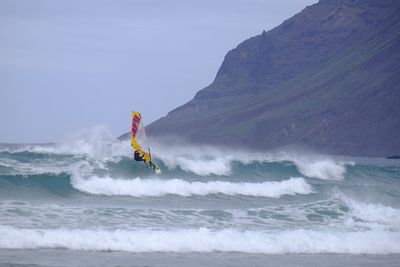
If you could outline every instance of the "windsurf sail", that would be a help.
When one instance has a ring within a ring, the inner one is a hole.
[[[132,118],[131,137],[132,137],[131,141],[131,145],[135,151],[135,161],[144,161],[147,165],[158,173],[160,172],[159,167],[152,162],[151,156],[150,149],[146,135],[144,126],[140,112],[132,112]]]

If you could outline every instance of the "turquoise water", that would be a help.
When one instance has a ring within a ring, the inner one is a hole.
[[[56,266],[50,255],[63,254],[66,259],[58,266],[74,266],[80,264],[66,264],[68,257],[94,255],[100,259],[104,253],[123,266],[124,259],[136,259],[139,266],[146,265],[145,255],[149,255],[150,265],[159,266],[169,262],[171,266],[194,266],[215,256],[219,265],[242,266],[251,259],[256,262],[269,254],[278,263],[314,259],[316,264],[327,255],[346,255],[355,259],[368,259],[375,265],[377,257],[384,257],[388,266],[397,261],[400,249],[400,160],[333,157],[303,151],[247,152],[220,148],[179,145],[153,144],[153,155],[163,171],[162,175],[155,175],[142,164],[133,161],[129,143],[117,141],[110,136],[99,135],[89,138],[80,136],[61,144],[33,145],[0,145],[0,263],[7,264],[17,263]],[[87,266],[100,266],[101,262],[86,260]],[[238,262],[230,262],[231,255],[236,255]]]

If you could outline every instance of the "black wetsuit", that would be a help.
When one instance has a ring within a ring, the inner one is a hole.
[[[134,155],[134,159],[137,161],[145,161],[145,158],[144,160],[143,155],[142,157],[138,151],[135,151]]]

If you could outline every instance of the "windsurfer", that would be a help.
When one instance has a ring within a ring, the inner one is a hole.
[[[141,161],[145,162],[147,165],[151,160],[151,155],[148,153],[140,153],[137,149],[134,153],[134,158],[135,160],[140,162]]]
[[[146,141],[146,137],[142,120],[141,116],[139,112],[132,112],[132,117],[131,138],[132,136],[131,144],[133,149],[135,150],[134,155],[134,159],[139,162],[141,161],[145,163],[149,167],[154,170],[158,175],[161,171],[157,165],[152,162],[151,153]]]
[[[137,161],[145,161],[143,157],[143,154],[140,154],[139,151],[136,150],[134,153],[134,159]]]

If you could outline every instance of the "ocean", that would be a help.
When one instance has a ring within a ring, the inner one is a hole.
[[[255,152],[208,146],[197,146],[176,142],[151,142],[154,161],[161,167],[162,174],[156,175],[140,162],[135,162],[129,141],[119,141],[106,130],[100,127],[77,133],[56,144],[0,144],[0,266],[378,266],[400,266],[400,161],[378,158],[335,157],[298,149]]]

